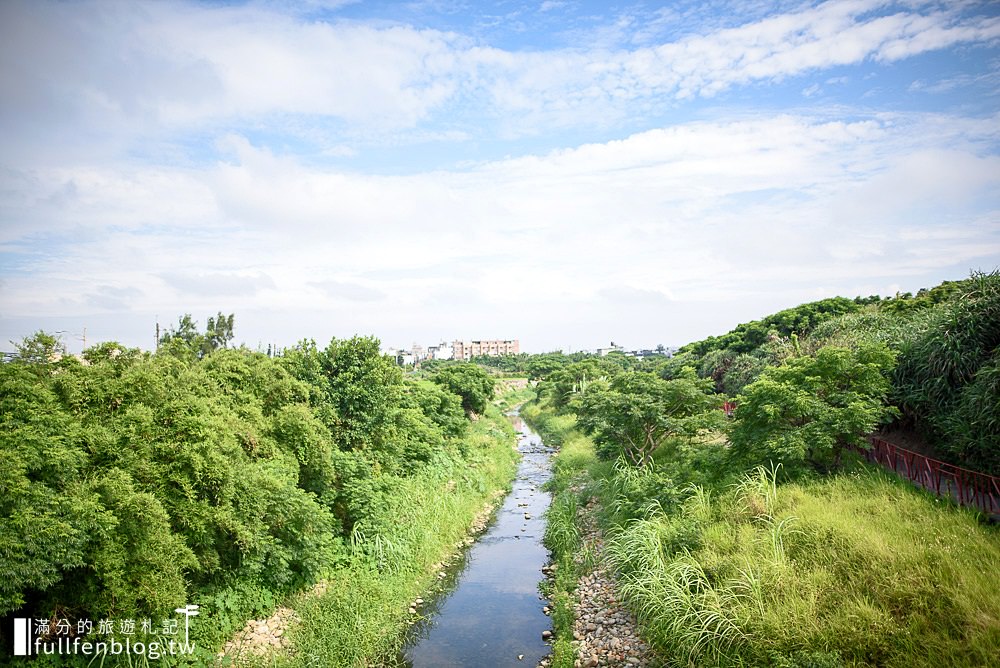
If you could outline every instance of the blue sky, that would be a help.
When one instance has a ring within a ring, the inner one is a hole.
[[[520,338],[527,351],[594,348],[612,339],[630,346],[679,345],[804,301],[835,295],[894,294],[1000,267],[1000,7],[996,3],[850,0],[825,2],[273,2],[240,3],[4,2],[0,8],[0,340],[18,339],[36,330],[63,331],[71,350],[104,339],[150,348],[155,323],[235,311],[237,338],[252,346],[371,333],[393,346],[458,338]]]

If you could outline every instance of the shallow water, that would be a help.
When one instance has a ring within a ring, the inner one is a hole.
[[[548,552],[541,543],[545,527],[543,516],[551,497],[540,488],[550,478],[550,458],[553,451],[542,444],[540,437],[529,429],[518,416],[510,416],[518,435],[518,449],[523,455],[512,489],[487,530],[465,553],[463,558],[448,574],[445,591],[420,609],[425,618],[412,627],[402,651],[403,665],[416,667],[534,667],[549,651],[549,645],[542,641],[541,632],[551,628],[551,620],[541,611],[545,603],[539,597],[538,586],[543,576],[541,570],[548,560]]]

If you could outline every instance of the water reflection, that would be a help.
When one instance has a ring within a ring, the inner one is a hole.
[[[551,449],[516,415],[510,418],[519,435],[518,446],[522,459],[512,488],[488,530],[467,552],[451,575],[455,584],[423,609],[426,619],[413,626],[401,658],[403,665],[415,667],[533,666],[550,651],[541,638],[542,631],[551,628],[550,619],[542,613],[543,602],[538,598],[538,586],[548,554],[541,542],[544,531],[543,516],[551,497],[540,488],[550,476]]]

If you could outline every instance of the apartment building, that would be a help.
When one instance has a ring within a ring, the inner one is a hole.
[[[491,356],[516,355],[520,352],[518,339],[511,340],[484,340],[462,341],[457,340],[452,343],[453,358],[467,360],[477,356]]]

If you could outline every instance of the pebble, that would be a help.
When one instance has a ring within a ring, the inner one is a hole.
[[[573,628],[573,645],[577,658],[574,663],[574,668],[594,668],[598,666],[641,667],[659,665],[648,646],[639,638],[635,619],[619,602],[613,577],[604,567],[599,565],[591,572],[580,577],[576,592],[577,601],[574,607],[576,619]],[[600,557],[603,547],[603,540],[594,518],[596,500],[592,499],[587,505],[579,510],[579,524],[585,545]],[[553,577],[558,565],[553,564],[542,569],[549,577]],[[547,668],[549,657],[538,664],[540,668]]]
[[[293,624],[299,621],[298,615],[291,609],[281,606],[268,619],[247,621],[242,630],[238,632],[226,643],[218,654],[220,659],[228,655],[232,657],[234,666],[250,665],[259,657],[288,646],[289,642],[286,636],[286,630]],[[320,594],[324,592],[326,587],[325,582],[314,587],[314,593]]]

